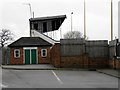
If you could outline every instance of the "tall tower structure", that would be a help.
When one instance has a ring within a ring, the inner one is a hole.
[[[66,17],[66,15],[60,15],[58,16],[53,16],[45,17],[31,18],[29,19],[30,25],[30,34],[31,38],[33,35],[32,34],[33,29],[34,30],[42,34],[49,32],[52,32],[58,30],[64,21]]]

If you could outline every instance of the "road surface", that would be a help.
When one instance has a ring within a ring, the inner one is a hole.
[[[9,70],[3,69],[2,72],[2,84],[5,86],[2,88],[118,88],[118,78],[117,78],[107,75],[100,73],[99,73],[96,71],[82,71],[76,70],[72,71],[68,70]]]

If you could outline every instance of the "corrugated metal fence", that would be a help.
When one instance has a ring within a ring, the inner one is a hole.
[[[97,57],[104,58],[108,58],[108,54],[109,56],[108,52],[109,48],[108,50],[108,41],[106,40],[94,40],[90,41],[86,41],[85,45],[86,43],[86,53],[90,54],[89,55],[89,57],[96,58]]]
[[[85,53],[87,53],[89,56],[90,57],[94,58],[99,57],[105,57],[105,58],[109,56],[108,51],[109,53],[108,45],[108,41],[106,40],[87,41],[79,39],[71,39],[73,40],[69,39],[63,39],[60,41],[61,47],[61,56],[74,56],[81,55]]]
[[[1,59],[0,60],[0,64],[9,64],[10,58],[10,49],[8,47],[4,47],[2,51],[2,47],[0,50],[0,55]]]
[[[61,39],[60,43],[61,45],[61,56],[77,56],[82,54],[85,53],[85,45],[84,42],[86,41],[82,40],[78,39],[79,40],[69,39]]]

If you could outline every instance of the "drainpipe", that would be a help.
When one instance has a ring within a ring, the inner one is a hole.
[[[118,44],[118,38],[117,40],[115,36],[115,50],[114,63],[114,69],[116,69],[116,62],[118,55],[117,49],[118,47],[117,48]]]

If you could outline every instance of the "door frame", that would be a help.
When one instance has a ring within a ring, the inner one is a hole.
[[[32,64],[31,57],[31,49],[36,49],[36,64],[38,64],[38,48],[36,47],[23,47],[23,64],[25,64],[25,50],[28,49],[30,50],[30,64]]]

